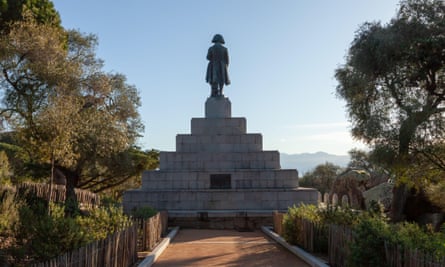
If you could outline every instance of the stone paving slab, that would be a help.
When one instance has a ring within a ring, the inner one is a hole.
[[[249,232],[240,232],[232,230],[217,230],[195,229],[181,229],[171,244],[157,260],[153,266],[158,267],[197,266],[238,266],[249,267],[253,266],[272,267],[279,267],[284,266],[293,267],[305,267],[309,265],[285,249],[277,243],[259,231]]]

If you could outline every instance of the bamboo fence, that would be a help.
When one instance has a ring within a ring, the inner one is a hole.
[[[276,211],[273,214],[273,224],[274,230],[278,235],[282,236],[283,234],[283,221],[285,213],[280,213]]]
[[[30,192],[34,194],[38,197],[55,202],[61,203],[65,201],[66,197],[66,187],[63,185],[54,185],[38,183],[23,183],[16,186],[16,188],[19,192],[26,191]],[[92,207],[96,206],[100,204],[100,197],[96,194],[89,191],[75,188],[75,192],[77,200],[82,206],[87,207]]]
[[[138,228],[138,251],[149,251],[153,250],[156,245],[161,240],[163,235],[167,232],[168,215],[167,212],[159,212],[155,215],[145,220],[139,219],[134,220]]]
[[[342,225],[321,225],[302,218],[298,218],[294,221],[298,230],[296,234],[298,245],[308,252],[327,254],[330,266],[335,267],[340,267],[347,266],[347,261],[350,256],[350,245],[353,241],[354,235],[353,231],[350,227]],[[414,249],[405,248],[400,245],[385,242],[385,255],[381,255],[386,259],[387,266],[392,267],[445,267],[445,257],[439,258],[434,256],[431,252]],[[284,214],[276,212],[273,215],[274,229],[277,234],[282,235],[283,231],[283,220]]]
[[[349,246],[353,239],[353,234],[352,230],[348,227],[341,225],[332,225],[332,224],[328,226],[328,234],[329,232],[328,241],[328,257],[330,266],[335,267],[341,267],[346,266],[347,262],[350,252]]]
[[[33,267],[57,267],[61,266],[66,267],[96,267],[100,266],[115,267],[128,267],[133,265],[137,260],[137,224],[133,224],[125,229],[111,235],[105,239],[94,242],[73,251],[66,253],[46,262],[34,264]]]

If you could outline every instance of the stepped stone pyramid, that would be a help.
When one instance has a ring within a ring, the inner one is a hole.
[[[294,169],[280,169],[279,151],[263,151],[262,144],[262,135],[258,133],[246,133],[246,118],[231,118],[231,102],[224,96],[208,97],[205,106],[205,118],[191,118],[191,134],[177,134],[176,139],[176,152],[160,152],[160,170],[145,171],[142,176],[142,185],[140,189],[125,191],[124,196],[124,208],[127,212],[136,207],[150,206],[160,210],[167,210],[170,216],[201,216],[217,213],[229,216],[236,214],[261,213],[265,216],[270,216],[273,211],[286,211],[288,207],[302,203],[309,204],[316,204],[318,200],[318,193],[315,189],[298,187],[298,172]]]

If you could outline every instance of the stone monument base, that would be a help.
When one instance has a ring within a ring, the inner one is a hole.
[[[128,212],[135,208],[145,206],[155,207],[159,210],[175,211],[182,210],[197,212],[212,210],[218,212],[222,210],[232,210],[236,212],[248,212],[254,210],[259,210],[278,211],[285,212],[290,207],[299,203],[312,204],[316,205],[318,202],[318,193],[315,189],[298,187],[293,189],[279,189],[275,188],[253,189],[216,189],[160,190],[152,191],[141,189],[131,190],[126,192],[126,199],[125,211]]]
[[[270,225],[274,211],[286,212],[289,207],[302,204],[317,204],[319,192],[312,188],[302,188],[298,186],[298,173],[296,169],[281,169],[278,151],[263,151],[262,135],[258,133],[247,133],[246,118],[231,117],[231,102],[225,96],[209,97],[205,104],[205,118],[191,118],[191,134],[177,134],[176,139],[176,151],[160,151],[160,163],[159,170],[145,171],[142,176],[142,185],[140,189],[126,191],[123,197],[124,211],[128,212],[136,208],[149,206],[161,211],[169,211],[169,224],[185,227],[231,229],[253,229],[265,224]]]
[[[273,225],[273,215],[274,211],[266,210],[255,210],[243,212],[232,210],[222,210],[218,211],[212,210],[190,211],[175,211],[173,210],[168,213],[169,218],[168,223],[170,225],[180,226],[182,228],[213,229],[233,229],[241,231],[249,231],[257,229],[265,225]]]

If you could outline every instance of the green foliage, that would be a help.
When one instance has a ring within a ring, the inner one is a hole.
[[[351,226],[355,224],[356,222],[358,213],[353,211],[352,209],[344,208],[337,206],[333,207],[331,206],[326,207],[328,208],[322,209],[318,209],[317,211],[320,217],[320,221],[324,224],[326,225],[330,224],[343,225]]]
[[[311,187],[315,188],[323,194],[329,192],[336,177],[338,173],[341,169],[341,167],[328,162],[324,163],[326,164],[321,164],[315,167],[315,169],[309,172],[304,174],[304,176],[299,181],[299,185],[305,187]]]
[[[116,207],[120,207],[122,206],[122,202],[119,201],[115,199],[115,198],[105,194],[101,194],[100,197],[100,206],[104,208],[111,207],[109,206]]]
[[[441,232],[435,233],[430,229],[422,227],[415,223],[404,222],[397,224],[389,224],[386,219],[371,213],[363,213],[359,218],[353,227],[354,235],[353,241],[350,245],[351,254],[349,260],[350,266],[387,266],[384,247],[393,245],[401,248],[417,250],[432,256],[437,259],[445,258],[445,234]]]
[[[133,218],[142,219],[147,219],[157,214],[157,210],[154,209],[154,208],[147,206],[143,206],[145,207],[140,207],[136,208],[131,211],[131,215]]]
[[[288,212],[284,215],[283,220],[283,236],[286,241],[291,244],[297,244],[298,240],[297,234],[298,235],[299,230],[295,220],[296,219],[298,214],[295,206],[293,207],[289,207]]]
[[[353,126],[352,131],[353,136],[379,148],[387,158],[402,157],[407,155],[414,150],[420,150],[427,144],[443,139],[445,133],[444,128],[445,120],[442,116],[445,92],[445,61],[442,49],[445,45],[445,38],[443,34],[445,30],[445,13],[442,0],[402,0],[397,15],[387,24],[383,25],[378,22],[366,22],[358,30],[349,50],[345,64],[336,70],[336,77],[339,83],[337,90],[338,96],[346,101],[347,110]]]
[[[410,185],[415,185],[417,175],[402,170],[406,167],[410,168],[420,155],[430,147],[436,145],[438,140],[445,140],[445,119],[443,115],[445,102],[445,56],[443,52],[445,45],[445,10],[442,0],[402,0],[396,16],[388,23],[383,25],[379,22],[366,22],[359,28],[347,54],[345,64],[336,70],[335,76],[339,84],[336,91],[338,96],[346,101],[347,112],[352,124],[352,135],[371,146],[373,150],[372,157],[391,169],[396,168],[393,172],[398,183],[395,188],[391,208],[391,216],[394,221],[401,221],[407,194],[405,192]],[[423,165],[424,169],[411,168],[420,172],[424,171],[428,172],[431,166]],[[436,157],[426,157],[432,163],[437,162]]]
[[[114,202],[105,201],[101,207],[86,211],[79,212],[70,216],[66,216],[65,205],[53,203],[37,197],[30,191],[24,189],[15,191],[13,187],[0,187],[0,242],[7,238],[8,244],[0,244],[0,251],[4,254],[0,256],[0,261],[14,260],[6,263],[20,266],[27,265],[32,261],[42,262],[64,253],[78,248],[96,240],[103,239],[117,231],[124,229],[131,224],[131,220],[123,214],[122,208]]]
[[[434,184],[429,184],[426,189],[426,194],[429,200],[436,206],[441,208],[441,210],[445,212],[445,180]]]
[[[71,196],[70,196],[67,194],[64,206],[65,215],[71,217],[75,217],[79,216],[81,212],[80,209],[79,204],[76,199]]]
[[[288,243],[293,244],[298,244],[300,240],[298,240],[299,232],[303,231],[302,230],[296,222],[296,218],[303,218],[313,222],[319,222],[321,218],[320,217],[316,206],[312,205],[307,205],[303,204],[298,206],[289,207],[288,212],[284,215],[283,222],[283,236]]]
[[[391,233],[390,228],[386,221],[382,220],[382,218],[374,216],[365,215],[360,216],[357,224],[353,228],[354,231],[353,240],[350,245],[350,257],[347,262],[352,266],[386,266],[385,251],[385,240],[387,240]]]
[[[0,151],[4,152],[8,158],[10,172],[13,174],[10,178],[12,184],[16,184],[30,179],[30,177],[40,177],[38,169],[41,169],[41,166],[37,167],[31,163],[29,158],[26,154],[23,148],[14,143],[13,138],[1,138],[5,135],[0,134]]]
[[[159,151],[154,150],[144,151],[137,147],[134,146],[122,152],[98,160],[95,165],[86,167],[85,170],[91,176],[97,176],[97,178],[92,181],[91,180],[85,183],[80,182],[80,187],[96,192],[100,192],[111,196],[116,200],[120,200],[125,190],[141,187],[141,172],[157,168],[159,165]]]
[[[428,227],[424,228],[414,223],[410,223],[406,222],[397,224],[390,224],[382,211],[382,206],[375,202],[371,207],[369,211],[359,212],[355,212],[349,209],[344,209],[337,207],[318,208],[312,205],[307,205],[295,206],[289,209],[283,220],[283,235],[287,242],[296,245],[302,244],[299,239],[302,235],[302,227],[298,222],[297,218],[302,218],[314,223],[316,225],[318,233],[314,235],[314,250],[326,253],[327,249],[328,231],[323,231],[330,224],[342,225],[350,227],[353,232],[353,239],[349,246],[350,253],[347,261],[349,266],[387,266],[385,251],[385,246],[398,246],[399,248],[416,249],[438,259],[445,257],[445,232],[434,232]]]
[[[19,210],[23,203],[22,201],[16,200],[14,189],[7,187],[0,187],[0,236],[6,236],[11,235],[15,232],[15,228],[19,221]]]
[[[10,183],[11,170],[10,172],[9,162],[7,154],[3,151],[0,151],[0,186],[5,185],[10,185],[11,181]]]
[[[40,23],[52,24],[52,25],[60,27],[61,22],[60,17],[58,13],[55,9],[52,1],[48,0],[2,0],[0,3],[0,29],[6,29],[9,25],[9,23],[16,21],[23,20],[26,12],[29,12],[35,20],[36,19]]]
[[[0,85],[2,98],[0,102],[0,119],[6,126],[14,131],[15,138],[29,158],[24,165],[31,164],[50,176],[53,166],[67,177],[67,192],[73,192],[72,188],[79,187],[97,192],[120,186],[130,179],[137,180],[143,167],[153,164],[151,152],[144,158],[133,147],[143,128],[138,111],[141,102],[137,88],[128,84],[124,75],[117,73],[107,73],[103,71],[103,61],[96,57],[97,37],[72,30],[68,31],[49,23],[41,23],[32,16],[21,20],[14,20],[7,33],[0,34],[0,64],[1,68]],[[46,0],[27,0],[26,3],[36,7],[35,3],[43,3],[37,7],[44,7]]]
[[[80,216],[76,218],[77,222],[81,226],[82,230],[82,234],[85,235],[87,240],[90,241],[98,240],[106,238],[109,235],[115,232],[123,229],[129,225],[131,221],[123,212],[122,208],[117,207],[110,205],[112,206],[96,208],[92,209],[87,216]]]
[[[63,206],[51,205],[52,214],[47,216],[47,209],[41,201],[31,206],[24,206],[20,211],[21,221],[20,236],[25,248],[32,253],[37,261],[43,261],[48,260],[56,256],[80,247],[86,244],[88,240],[79,224],[77,224],[74,218],[64,216]]]
[[[445,232],[434,232],[427,227],[422,227],[415,223],[404,222],[392,226],[392,235],[390,236],[390,240],[393,244],[397,244],[401,245],[406,248],[413,249],[418,249],[425,252],[429,253],[436,258],[440,258],[445,257]]]

